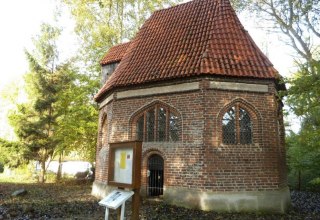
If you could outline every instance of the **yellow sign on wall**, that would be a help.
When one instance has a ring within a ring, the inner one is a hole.
[[[126,169],[126,158],[127,152],[123,151],[125,152],[121,152],[120,159],[120,169]]]

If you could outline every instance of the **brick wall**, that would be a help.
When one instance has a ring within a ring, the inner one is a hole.
[[[133,139],[134,135],[132,120],[136,113],[153,103],[162,103],[173,108],[180,114],[181,122],[181,136],[179,142],[143,142],[142,187],[147,185],[147,158],[154,153],[161,155],[164,160],[164,186],[192,188],[204,191],[249,191],[277,189],[286,185],[284,138],[282,115],[279,111],[279,102],[275,95],[275,86],[273,81],[257,81],[269,85],[269,93],[232,91],[209,89],[209,78],[195,79],[200,82],[200,89],[195,91],[121,99],[116,98],[101,109],[100,118],[100,125],[106,116],[108,123],[108,142],[115,142]],[[243,145],[228,145],[222,144],[221,137],[221,119],[225,111],[235,103],[239,103],[250,113],[253,124],[253,144]],[[107,182],[107,159],[102,162],[100,150],[102,146],[101,139],[102,132],[100,132],[99,141],[97,149],[97,165],[96,182]],[[255,83],[255,80],[243,80],[247,83]],[[227,80],[214,78],[218,80]]]

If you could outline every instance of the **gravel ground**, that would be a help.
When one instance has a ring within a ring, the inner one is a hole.
[[[46,184],[42,185],[19,185],[14,187],[9,184],[6,185],[0,184],[0,220],[9,219],[19,220],[44,219],[104,219],[104,215],[105,209],[98,205],[98,200],[90,195],[90,184],[80,185],[50,185]],[[185,220],[191,220],[232,219],[236,220],[241,219],[256,219],[260,220],[277,219],[320,219],[320,193],[302,192],[292,191],[291,196],[293,205],[293,209],[289,212],[285,214],[245,213],[225,213],[207,212],[189,209],[168,205],[161,201],[149,200],[143,200],[140,211],[140,219],[145,220]],[[27,189],[28,193],[25,197],[11,197],[10,194],[16,189],[22,186]],[[131,216],[131,204],[127,201],[125,214],[129,220]],[[111,210],[110,220],[116,219],[116,211]]]
[[[319,216],[319,220],[320,218],[320,193],[306,192],[292,191],[291,193],[291,197],[293,209],[294,210],[297,212],[304,213],[317,213]]]

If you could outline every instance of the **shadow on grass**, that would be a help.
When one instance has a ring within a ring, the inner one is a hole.
[[[87,216],[96,215],[98,213],[103,215],[104,209],[98,205],[98,201],[95,197],[91,196],[91,182],[83,181],[69,180],[58,183],[47,183],[43,184],[37,183],[16,183],[0,182],[0,208],[0,214],[6,218],[22,218],[26,219],[49,218],[69,218],[73,216]],[[14,197],[11,194],[18,189],[23,189],[27,190],[27,195]]]

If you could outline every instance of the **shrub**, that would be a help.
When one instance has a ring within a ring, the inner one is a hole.
[[[313,191],[315,191],[320,192],[320,177],[316,178],[315,178],[309,182],[309,185],[308,190]]]
[[[8,168],[8,172],[6,172],[3,174],[1,174],[1,181],[6,182],[35,182],[32,178],[32,173],[29,165],[22,165],[16,168]]]
[[[0,161],[0,173],[3,173],[4,171],[4,166]]]

